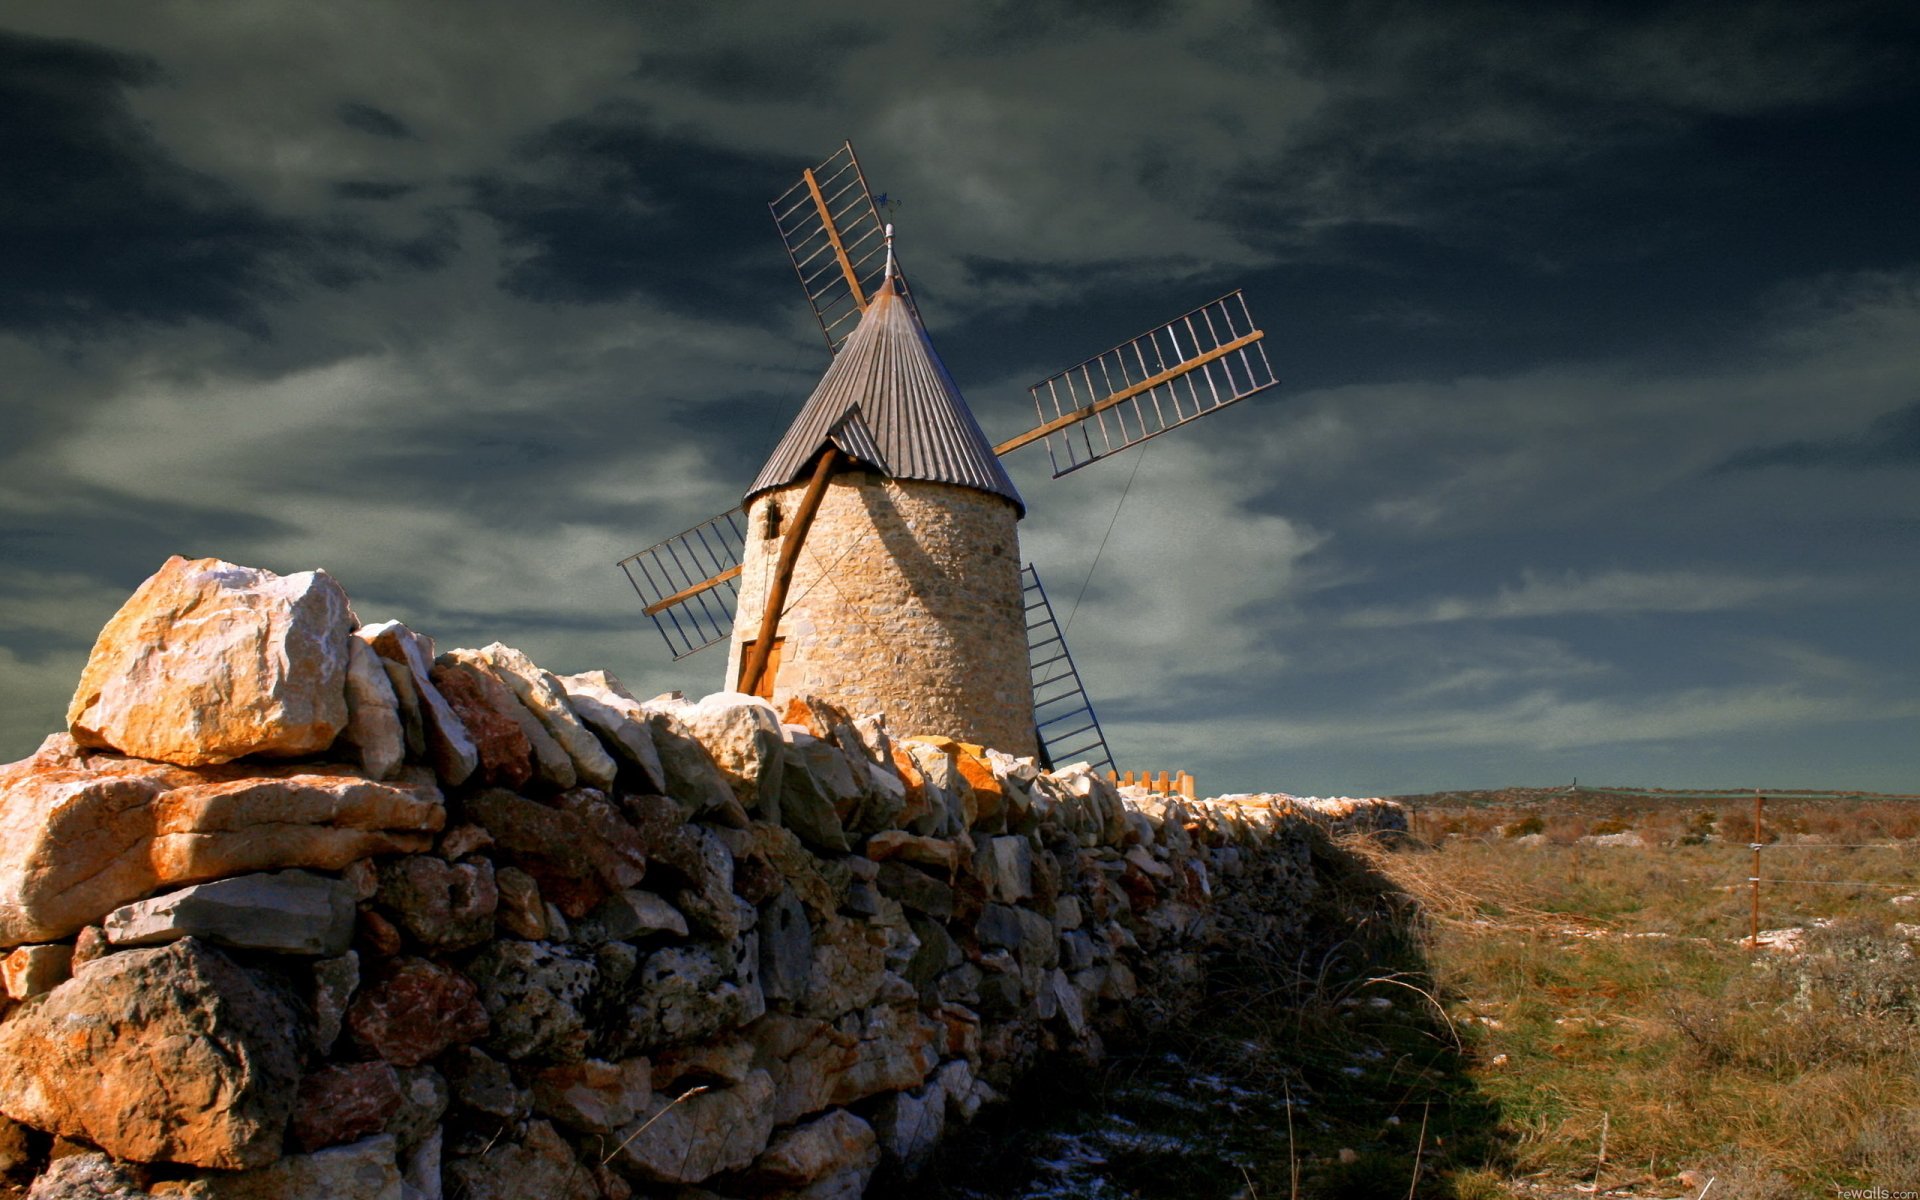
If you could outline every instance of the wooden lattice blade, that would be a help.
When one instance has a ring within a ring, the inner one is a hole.
[[[1272,387],[1276,382],[1263,345],[1264,332],[1254,324],[1242,293],[1237,290],[1032,386],[1038,423],[1034,428],[994,448],[1000,456],[1045,439],[1056,478]]]
[[[849,141],[840,150],[819,165],[803,172],[802,179],[769,204],[776,226],[831,351],[837,353],[885,277],[885,228]]]
[[[731,636],[745,541],[745,509],[737,507],[618,562],[641,600],[645,612],[678,660]]]

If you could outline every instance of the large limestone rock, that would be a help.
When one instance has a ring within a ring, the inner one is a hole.
[[[424,746],[441,781],[452,787],[463,783],[479,766],[478,750],[463,725],[429,677],[434,656],[432,640],[393,620],[360,627],[353,635],[368,643],[380,658],[404,669],[400,672],[389,671],[390,679],[404,678],[405,684],[396,686],[396,697],[400,697],[403,685],[418,712]]]
[[[120,906],[157,890],[244,873],[294,867],[336,871],[367,855],[427,851],[446,814],[434,789],[375,782],[342,765],[322,764],[268,768],[232,766],[185,768],[109,754],[81,754],[65,736],[55,735],[31,758],[0,769],[0,947],[65,938]]]
[[[535,665],[524,653],[496,642],[477,651],[520,701],[537,716],[573,761],[580,782],[603,790],[611,787],[617,773],[617,764],[572,710],[565,691],[552,675]]]
[[[461,674],[497,718],[512,723],[526,744],[524,748],[532,769],[542,781],[556,788],[564,789],[577,786],[578,774],[571,757],[532,710],[520,701],[499,672],[476,650],[462,648],[445,652],[438,657],[434,673],[437,686],[443,674],[449,672]],[[519,786],[506,780],[495,780],[510,786]]]
[[[292,1154],[264,1169],[223,1176],[206,1176],[185,1184],[169,1196],[190,1200],[405,1200],[401,1174],[396,1161],[396,1141],[391,1135],[382,1135],[308,1154]]]
[[[646,1181],[671,1184],[694,1184],[717,1173],[746,1167],[766,1148],[773,1126],[774,1083],[766,1071],[754,1070],[739,1085],[685,1094],[677,1099],[657,1094],[649,1112],[631,1128],[621,1131],[622,1141],[612,1161],[621,1171]]]
[[[346,688],[352,615],[345,592],[322,570],[282,576],[213,559],[188,560],[175,555],[137,590],[101,631],[68,710],[69,728],[78,744],[186,765],[215,764],[254,754],[297,756],[325,751],[348,723]]]
[[[346,952],[354,927],[355,895],[352,886],[342,881],[302,871],[251,874],[192,886],[121,907],[106,916],[103,924],[108,941],[117,946],[153,945],[192,936],[227,947],[314,956],[335,956]]]
[[[530,1121],[520,1141],[495,1144],[483,1155],[456,1159],[447,1165],[446,1178],[449,1195],[468,1200],[597,1200],[601,1195],[589,1171],[579,1162],[570,1146],[547,1121]]]
[[[370,777],[380,779],[391,777],[404,761],[407,747],[399,700],[381,660],[365,642],[357,638],[348,638],[349,663],[346,684],[346,695],[349,718],[343,739],[358,751],[363,768]]]
[[[808,1198],[858,1200],[881,1156],[874,1128],[847,1110],[837,1109],[821,1117],[781,1132],[745,1174],[746,1180],[760,1188],[807,1189]]]
[[[715,693],[681,710],[678,715],[711,755],[743,808],[767,819],[777,819],[786,749],[779,719],[771,704],[758,697],[735,692]]]
[[[746,816],[732,788],[706,748],[693,734],[681,715],[688,706],[683,701],[654,699],[644,703],[641,708],[646,712],[649,735],[661,764],[666,793],[682,804],[688,816],[711,812],[721,814],[726,823],[740,826],[746,824]]]
[[[554,677],[566,694],[571,707],[584,722],[598,733],[617,756],[639,770],[648,784],[655,788],[665,788],[667,779],[659,754],[654,745],[646,712],[615,676],[604,670]]]
[[[277,1159],[300,1075],[296,1008],[284,994],[199,941],[189,939],[156,949],[126,951],[98,961],[0,1026],[0,1111],[30,1126],[94,1143],[119,1159],[237,1169],[263,1166]]]

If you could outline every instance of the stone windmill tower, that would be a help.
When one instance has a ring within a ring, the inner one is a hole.
[[[1081,757],[1111,767],[1103,736],[1034,568],[1021,566],[1016,529],[1026,507],[998,457],[1044,439],[1058,477],[1274,385],[1275,381],[1242,296],[1231,293],[1033,386],[1038,425],[998,446],[987,440],[929,339],[850,144],[771,204],[776,223],[835,359],[745,495],[745,504],[620,562],[676,658],[730,640],[726,686],[767,696],[780,708],[791,695],[820,694],[857,711],[881,711],[903,733],[937,733],[1062,763]]]

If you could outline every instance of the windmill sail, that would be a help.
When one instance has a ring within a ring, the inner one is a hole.
[[[1044,764],[1050,768],[1084,760],[1101,773],[1115,769],[1100,724],[1078,674],[1035,567],[1028,563],[1022,574],[1025,602],[1036,733]]]
[[[745,544],[745,509],[737,507],[618,562],[641,599],[647,614],[677,660],[730,637]]]
[[[886,231],[850,142],[844,142],[840,150],[819,165],[803,172],[802,179],[769,204],[775,224],[831,351],[836,354],[883,283],[886,265]]]
[[[1264,390],[1277,383],[1261,342],[1265,334],[1253,322],[1242,293],[1239,289],[1031,387],[1039,425],[994,449],[1002,455],[1044,438],[1056,478]]]

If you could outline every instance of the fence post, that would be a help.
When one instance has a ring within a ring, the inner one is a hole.
[[[1753,839],[1751,844],[1752,858],[1752,870],[1750,878],[1751,892],[1750,949],[1757,950],[1759,930],[1761,858],[1762,841],[1763,795],[1756,792],[1754,803]]]

